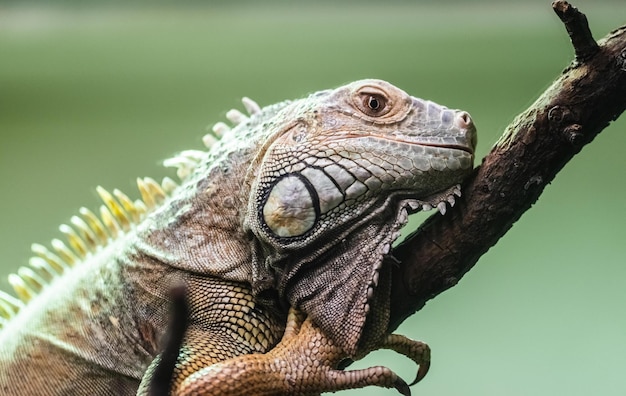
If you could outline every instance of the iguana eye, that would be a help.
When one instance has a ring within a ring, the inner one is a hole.
[[[356,101],[357,107],[365,114],[372,117],[380,117],[390,112],[391,108],[388,98],[382,94],[364,91],[364,92],[359,93],[359,97]]]
[[[375,96],[371,95],[373,96],[368,96],[367,101],[367,106],[372,110],[376,112],[381,109],[381,100],[380,100]]]

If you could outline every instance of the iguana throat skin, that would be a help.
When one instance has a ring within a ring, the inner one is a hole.
[[[32,263],[42,278],[55,271],[55,256],[68,268],[34,297],[28,288],[40,282],[21,273],[26,285],[14,278],[14,286],[29,301],[7,320],[0,334],[0,393],[11,395],[134,394],[142,378],[146,384],[158,359],[159,341],[167,324],[168,291],[173,284],[184,283],[189,291],[189,325],[175,372],[174,389],[201,368],[239,355],[269,351],[282,337],[288,306],[297,307],[348,355],[356,358],[381,344],[387,328],[390,280],[387,253],[410,212],[436,205],[443,212],[455,186],[472,170],[476,131],[468,114],[410,96],[391,84],[378,80],[361,80],[333,90],[320,91],[302,99],[261,108],[247,101],[250,119],[237,112],[229,116],[237,125],[232,129],[217,127],[226,133],[207,153],[187,152],[169,162],[178,165],[183,181],[175,188],[154,184],[139,184],[145,203],[128,204],[123,195],[100,192],[108,209],[101,215],[109,240],[84,253],[76,239],[69,239],[72,250],[53,242],[57,256],[39,252],[47,263]],[[1,302],[8,312],[20,306],[7,297]],[[91,223],[80,240],[89,242],[89,231],[99,232]]]

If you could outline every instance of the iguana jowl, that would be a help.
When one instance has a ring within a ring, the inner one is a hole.
[[[226,116],[237,125],[233,130],[220,123],[214,129],[222,138],[213,145],[211,135],[204,138],[210,151],[186,151],[165,163],[179,168],[180,186],[167,179],[160,184],[150,179],[139,179],[142,200],[133,202],[116,189],[112,194],[98,187],[104,203],[99,217],[85,209],[62,229],[69,243],[53,240],[52,251],[35,244],[36,258],[9,278],[21,301],[6,294],[0,295],[0,312],[4,318],[0,338],[0,393],[11,395],[59,394],[122,395],[145,391],[159,356],[158,344],[168,320],[168,291],[173,284],[185,283],[189,294],[189,325],[174,373],[174,394],[229,394],[229,388],[208,375],[206,367],[226,361],[233,367],[247,367],[244,355],[274,350],[288,361],[316,335],[332,345],[326,352],[309,350],[307,363],[299,363],[282,386],[266,392],[310,394],[371,384],[390,386],[388,374],[383,380],[313,379],[307,383],[307,365],[326,353],[333,356],[320,358],[330,371],[343,358],[359,358],[375,348],[392,348],[416,360],[428,358],[424,345],[386,335],[389,308],[390,262],[388,252],[410,212],[436,206],[443,212],[459,193],[457,185],[472,168],[476,134],[470,115],[410,96],[385,81],[364,79],[333,90],[320,91],[300,100],[284,102],[260,109],[252,100],[243,100],[250,117],[233,110]],[[308,319],[295,312],[290,315],[290,329],[281,343],[288,306],[297,307]],[[252,355],[264,365],[271,355]]]

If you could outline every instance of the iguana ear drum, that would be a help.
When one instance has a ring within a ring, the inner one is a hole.
[[[303,235],[314,227],[320,215],[319,202],[315,189],[306,178],[298,174],[289,174],[281,178],[271,187],[262,210],[262,219],[270,230],[278,237],[295,237]]]

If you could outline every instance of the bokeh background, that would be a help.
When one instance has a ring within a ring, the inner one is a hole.
[[[301,1],[241,2],[106,2],[4,2],[0,3],[0,288],[7,289],[6,274],[27,263],[31,242],[45,243],[61,234],[56,230],[83,205],[95,209],[98,205],[94,187],[119,188],[136,198],[135,177],[172,175],[159,161],[182,149],[201,149],[200,137],[232,107],[240,107],[238,98],[248,95],[263,105],[363,78],[375,77],[389,80],[414,95],[471,112],[479,130],[478,159],[485,155],[509,122],[538,96],[573,58],[565,30],[551,10],[549,1],[499,2],[472,1],[310,2]],[[457,286],[437,297],[402,325],[398,332],[429,342],[433,350],[432,373],[412,390],[418,395],[626,395],[626,228],[625,223],[626,119],[615,122],[566,167],[533,207]],[[587,14],[596,39],[626,21],[625,2],[579,0],[574,3]],[[406,359],[387,353],[376,353],[354,367],[386,364],[410,381],[416,368]],[[395,395],[393,390],[368,389],[340,393],[346,395]]]

